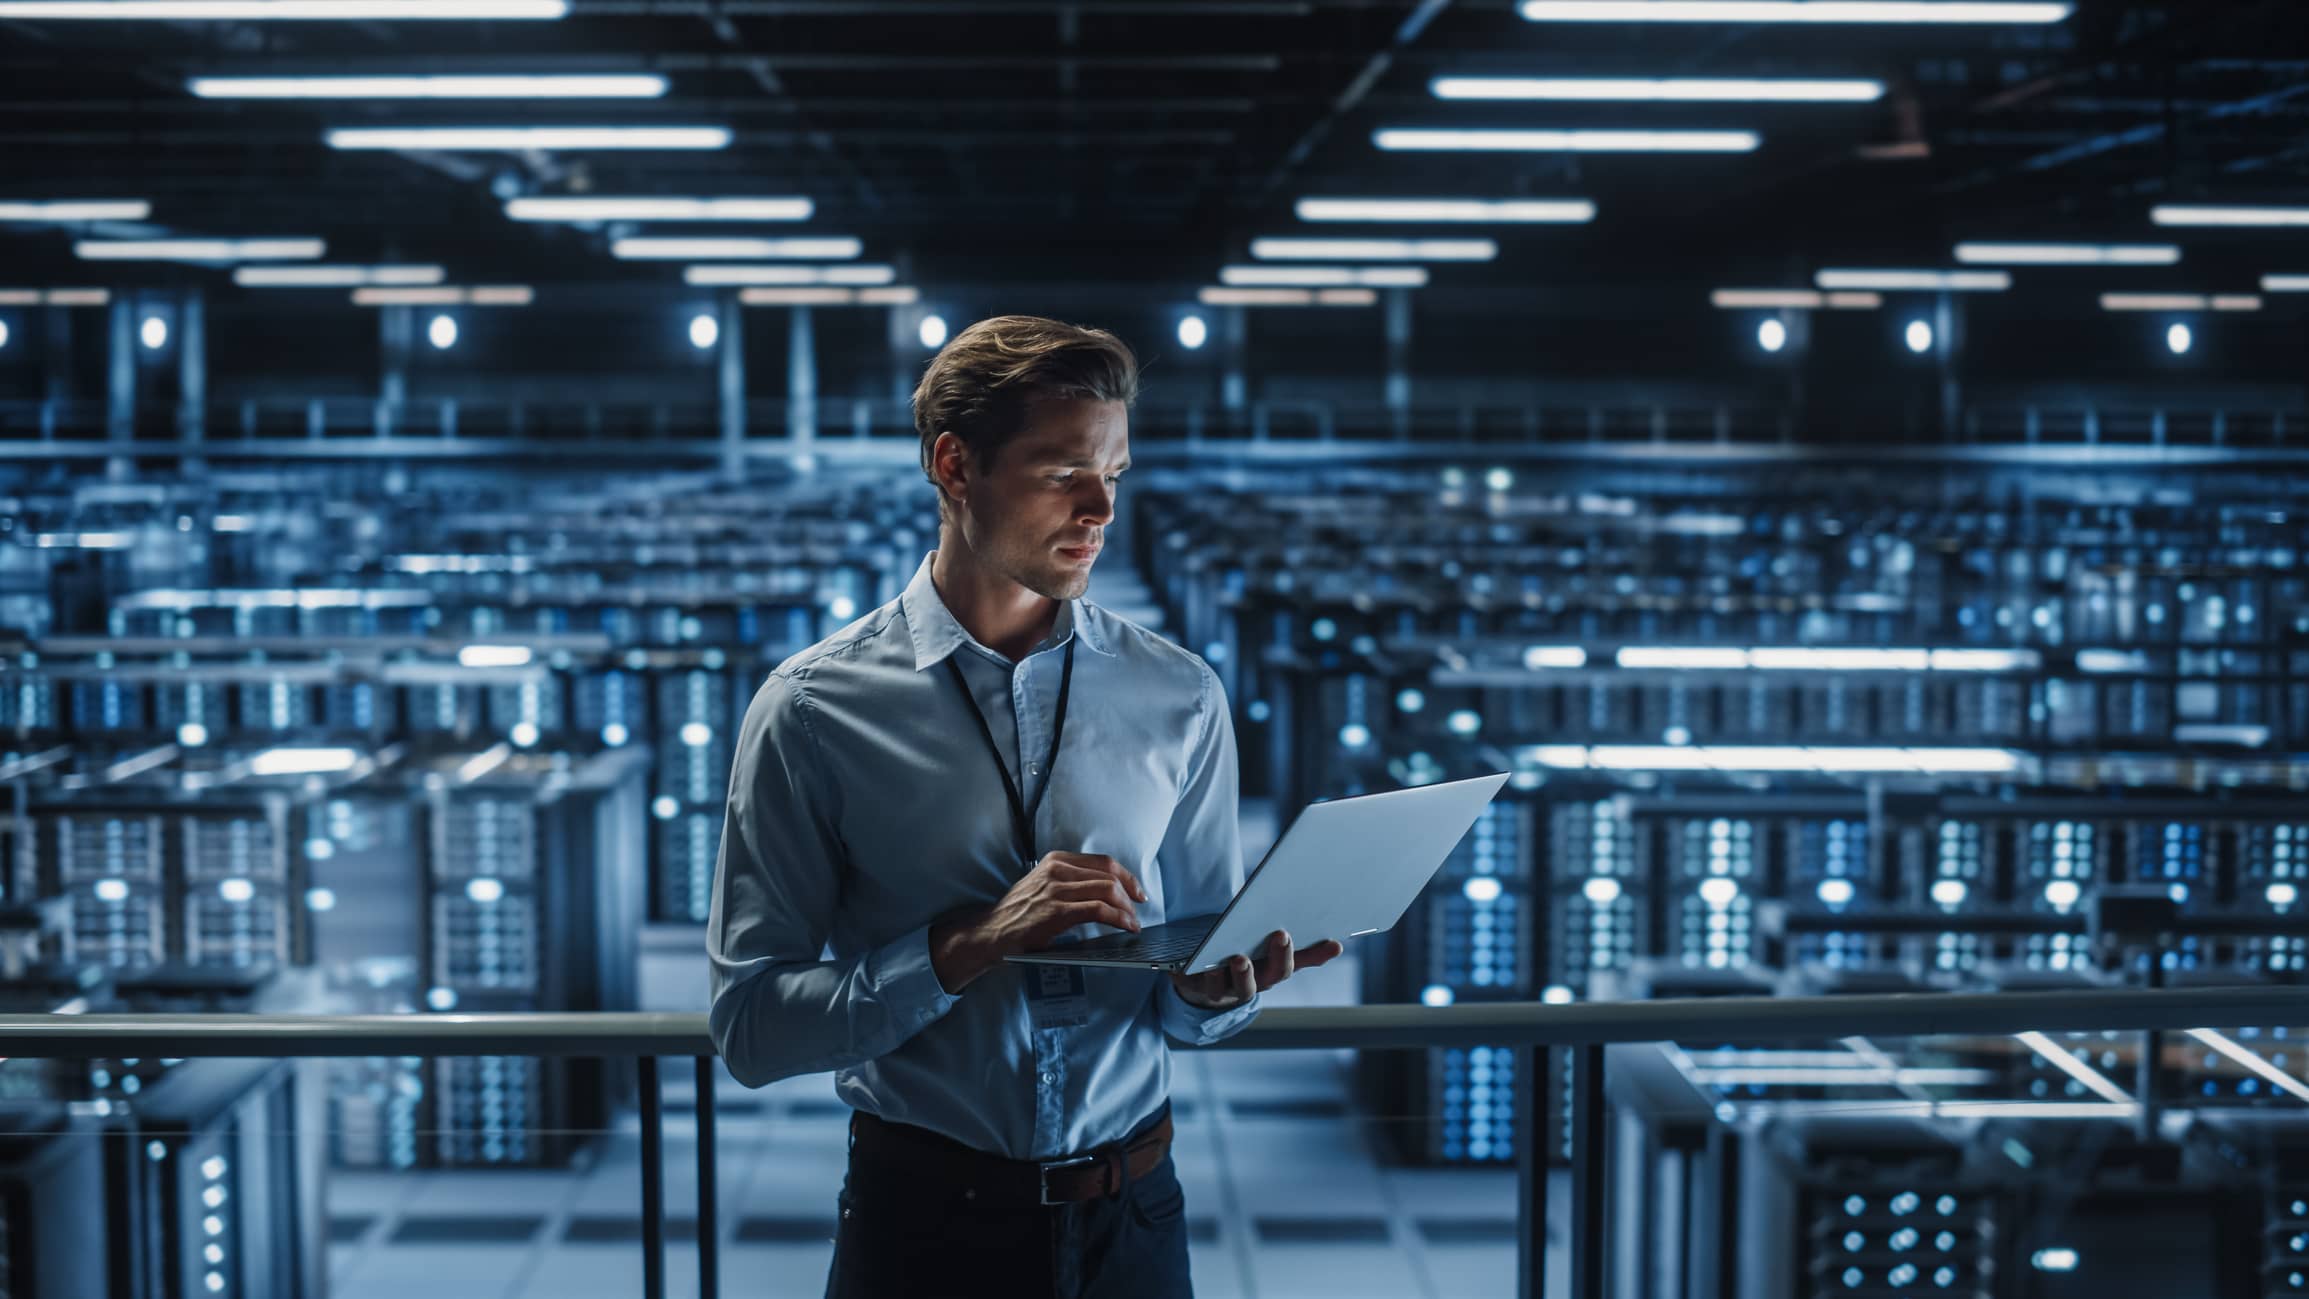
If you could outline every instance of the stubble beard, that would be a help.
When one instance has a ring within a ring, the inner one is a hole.
[[[1050,549],[1040,542],[1014,538],[1000,542],[1000,549],[990,556],[997,571],[1006,579],[1042,597],[1057,601],[1066,601],[1084,596],[1089,584],[1090,569],[1062,566],[1056,562]]]

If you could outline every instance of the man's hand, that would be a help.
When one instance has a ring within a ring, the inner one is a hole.
[[[1294,953],[1288,933],[1279,930],[1270,935],[1261,948],[1257,960],[1238,954],[1218,967],[1190,976],[1172,972],[1168,975],[1181,998],[1190,1004],[1213,1012],[1231,1009],[1250,1000],[1252,996],[1289,978],[1296,969],[1313,968],[1326,963],[1343,953],[1343,944],[1336,940],[1326,940]]]
[[[1005,956],[1043,950],[1060,934],[1087,921],[1134,932],[1140,929],[1135,903],[1148,897],[1135,875],[1110,856],[1064,852],[1048,853],[992,907],[974,916],[935,924],[931,931],[932,966],[943,987],[952,995],[1001,963]]]

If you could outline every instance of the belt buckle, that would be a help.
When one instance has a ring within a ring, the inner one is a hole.
[[[1040,1203],[1045,1206],[1051,1206],[1067,1202],[1052,1199],[1048,1174],[1053,1170],[1094,1164],[1100,1161],[1096,1155],[1082,1155],[1070,1159],[1040,1164],[1038,1176]]]

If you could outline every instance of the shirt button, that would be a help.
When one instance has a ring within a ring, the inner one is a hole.
[[[1043,1072],[1040,1076],[1040,1081],[1046,1085],[1052,1083],[1053,1079],[1053,1075],[1048,1072]]]

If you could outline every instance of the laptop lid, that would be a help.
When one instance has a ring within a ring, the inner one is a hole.
[[[1313,804],[1305,808],[1239,891],[1183,970],[1191,973],[1213,968],[1235,954],[1254,955],[1268,935],[1286,929],[1297,947],[1332,938],[1342,940],[1392,928],[1509,777],[1499,774]]]

